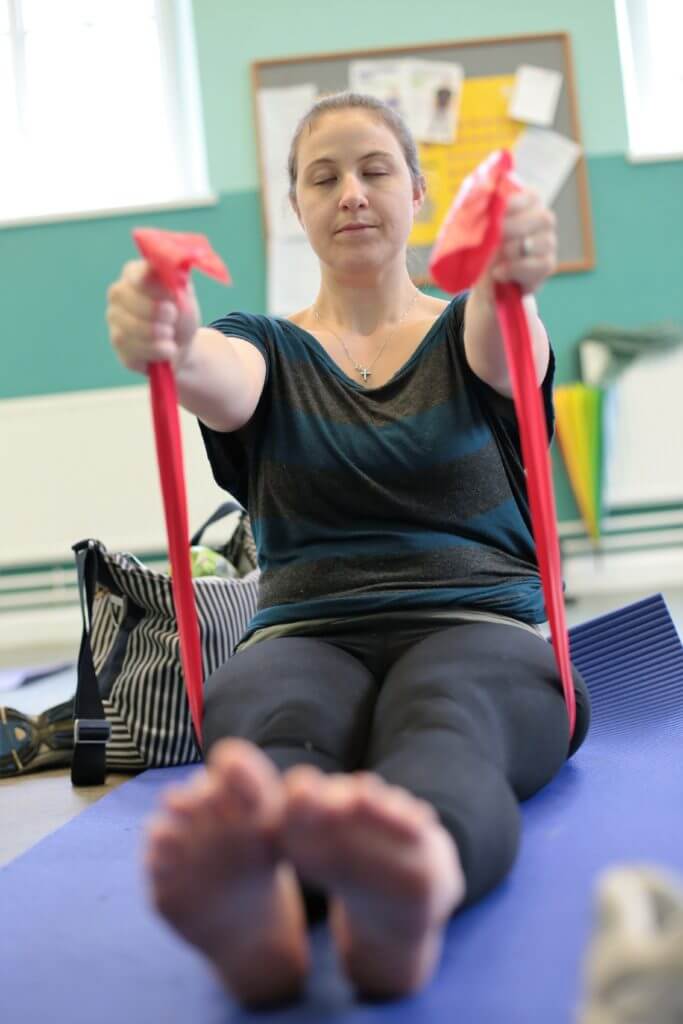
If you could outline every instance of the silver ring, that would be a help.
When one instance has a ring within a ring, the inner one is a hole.
[[[522,238],[520,246],[521,250],[521,254],[524,259],[531,256],[534,250],[534,244],[533,240],[530,236],[526,236]]]

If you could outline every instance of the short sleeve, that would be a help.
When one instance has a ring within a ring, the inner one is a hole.
[[[515,407],[513,399],[498,392],[474,373],[467,360],[464,341],[465,301],[454,307],[450,325],[451,331],[466,378],[475,391],[489,416],[500,421],[521,458],[521,448]],[[550,344],[548,368],[541,386],[541,395],[544,409],[549,445],[553,439],[555,420],[553,393],[555,370],[555,355]]]
[[[229,432],[217,431],[198,420],[207,455],[214,478],[219,486],[238,501],[247,510],[249,506],[249,481],[254,449],[261,432],[260,427],[269,400],[271,383],[272,349],[273,341],[267,318],[239,312],[232,312],[208,325],[228,337],[237,337],[254,345],[263,355],[266,361],[266,376],[263,393],[256,410],[249,422],[237,430]]]
[[[457,311],[459,315],[453,318],[451,325],[452,336],[464,378],[479,404],[498,446],[511,489],[521,514],[530,532],[532,528],[526,485],[526,477],[521,449],[521,443],[514,401],[498,392],[476,375],[467,362],[464,344],[464,306],[460,306]],[[553,437],[554,422],[553,388],[555,369],[555,358],[551,345],[548,366],[541,388],[549,445]]]
[[[237,311],[228,314],[211,322],[208,326],[228,337],[237,337],[254,345],[262,354],[266,362],[266,383],[270,372],[272,342],[266,319],[258,316]]]
[[[509,429],[514,433],[516,440],[516,448],[520,448],[519,436],[515,406],[513,399],[503,395],[477,377],[478,387],[486,402],[498,417],[505,422]],[[551,345],[549,352],[549,361],[545,376],[540,388],[544,411],[549,445],[554,435],[555,418],[553,396],[555,369],[555,356]]]

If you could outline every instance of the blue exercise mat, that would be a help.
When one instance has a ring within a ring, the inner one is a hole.
[[[324,924],[313,931],[314,968],[304,1000],[284,1010],[253,1013],[241,1009],[225,995],[200,957],[173,935],[147,906],[140,859],[142,825],[167,783],[180,781],[198,768],[179,768],[147,772],[120,787],[6,867],[0,874],[0,1018],[6,1022],[85,1024],[227,1024],[246,1021],[357,1024],[382,1021],[469,1024],[574,1024],[581,985],[581,965],[593,922],[593,895],[598,873],[616,863],[641,861],[683,872],[683,650],[662,598],[655,597],[571,630],[572,653],[594,697],[594,725],[585,745],[545,790],[523,805],[524,830],[519,858],[508,880],[478,905],[456,916],[449,927],[441,966],[432,984],[419,996],[381,1005],[358,1002],[337,968]]]

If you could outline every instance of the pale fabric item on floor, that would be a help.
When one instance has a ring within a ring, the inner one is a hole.
[[[679,1024],[683,1019],[683,885],[677,877],[661,869],[644,865],[617,866],[603,874],[598,882],[597,899],[598,920],[595,933],[587,952],[584,975],[586,993],[585,1005],[578,1024]]]

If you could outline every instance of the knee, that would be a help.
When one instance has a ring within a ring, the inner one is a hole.
[[[212,744],[224,737],[242,737],[265,750],[279,749],[284,759],[320,761],[336,765],[347,759],[354,764],[359,760],[366,741],[375,701],[375,683],[368,671],[345,652],[312,639],[285,638],[274,642],[264,641],[236,655],[208,679],[205,688],[204,731],[204,753],[208,753]]]
[[[262,748],[273,745],[305,747],[309,744],[316,744],[316,726],[320,732],[320,715],[316,713],[316,701],[312,698],[306,699],[302,696],[277,694],[271,680],[264,686],[263,677],[256,679],[249,673],[232,672],[229,663],[209,678],[205,686],[204,737],[205,755],[215,742],[225,737],[238,737],[246,739]]]

